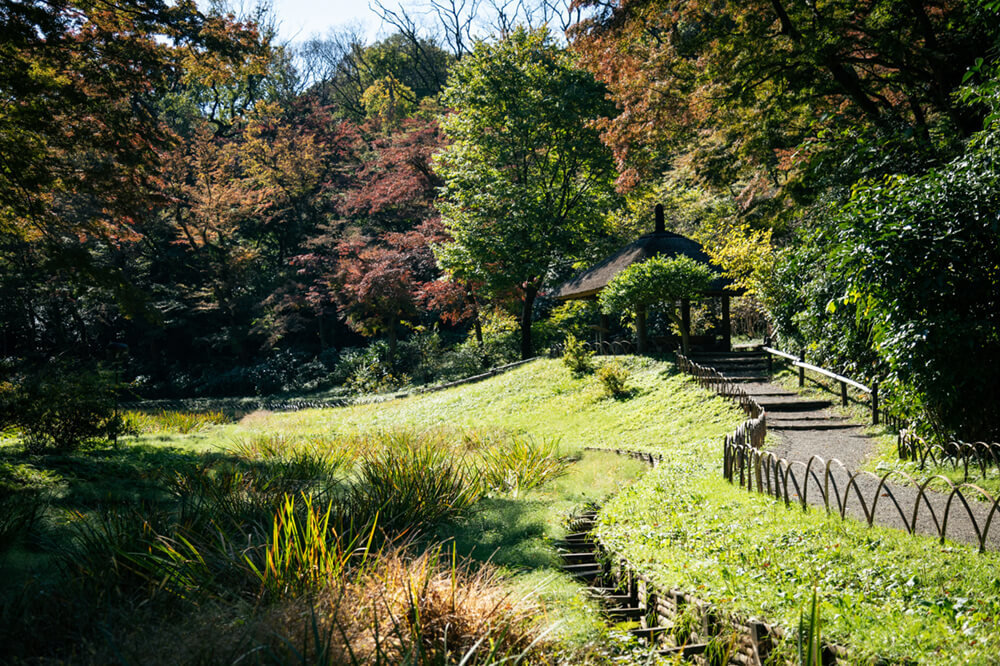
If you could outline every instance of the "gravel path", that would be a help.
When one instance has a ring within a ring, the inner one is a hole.
[[[843,497],[853,474],[858,472],[874,451],[874,441],[863,433],[864,426],[834,414],[828,401],[808,400],[771,383],[753,382],[742,385],[767,411],[768,429],[779,441],[770,451],[779,457],[794,461],[808,462],[811,457],[817,456],[827,461],[838,459],[844,467],[832,465],[831,477]],[[893,496],[902,509],[907,521],[911,520],[919,495],[917,488],[890,482],[878,495],[874,522],[879,525],[904,529],[905,523],[892,500]],[[979,537],[967,510],[959,498],[954,497],[947,517],[946,534],[949,539],[979,546]],[[946,493],[926,491],[927,503],[920,501],[917,522],[917,532],[938,537],[939,531],[927,502],[939,521],[943,520],[949,497]],[[853,476],[865,503],[870,505],[881,480],[867,472]],[[987,525],[993,505],[968,497],[971,512],[980,527]],[[995,515],[987,532],[986,548],[1000,551],[1000,515]],[[847,513],[864,521],[865,514],[856,492],[852,488],[848,494]],[[817,481],[811,479],[806,493],[809,503],[823,505],[822,488]],[[818,478],[822,482],[823,476],[821,469]]]

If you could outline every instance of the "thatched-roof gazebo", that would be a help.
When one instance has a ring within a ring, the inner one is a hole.
[[[654,232],[642,236],[612,255],[559,286],[553,295],[559,300],[596,299],[598,294],[613,278],[630,265],[643,262],[655,256],[673,257],[683,255],[710,266],[717,273],[721,273],[721,269],[712,263],[700,244],[684,236],[666,231],[662,204],[655,207],[656,226]],[[721,324],[722,346],[725,351],[731,351],[730,297],[741,293],[733,288],[729,279],[718,276],[701,295],[720,298],[722,302],[722,320]],[[681,302],[683,325],[690,330],[690,302],[686,299]],[[644,315],[640,312],[640,348],[645,346],[645,328]],[[609,328],[607,316],[602,314],[601,330],[603,339]]]

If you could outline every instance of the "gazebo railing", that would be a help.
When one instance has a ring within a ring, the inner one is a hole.
[[[635,353],[635,346],[632,342],[625,340],[616,340],[612,341],[599,341],[592,342],[586,341],[582,343],[585,348],[590,351],[599,356],[617,356],[631,354]],[[565,350],[565,345],[562,343],[557,343],[550,348],[550,356],[555,357],[561,356]]]

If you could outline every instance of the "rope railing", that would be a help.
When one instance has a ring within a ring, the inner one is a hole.
[[[956,484],[943,476],[937,475],[919,482],[904,472],[893,470],[880,475],[866,471],[849,471],[840,461],[813,456],[807,461],[792,461],[726,437],[724,454],[724,475],[727,480],[748,490],[771,496],[790,506],[794,502],[806,508],[809,503],[810,491],[821,500],[813,503],[824,507],[827,513],[846,518],[849,506],[856,506],[869,526],[873,525],[880,500],[887,498],[906,533],[916,534],[921,515],[930,517],[934,534],[943,543],[948,535],[949,522],[954,526],[953,511],[963,512],[973,529],[980,552],[984,552],[1000,501],[985,489],[970,483]],[[894,491],[893,478],[898,478],[917,493],[912,508],[905,506]],[[933,494],[944,498],[944,506],[936,509],[930,498]],[[932,483],[944,485],[948,490],[942,493],[928,489]],[[979,507],[981,511],[974,511],[973,506]]]
[[[963,471],[963,480],[968,481],[970,477],[970,469],[978,468],[981,477],[985,477],[990,469],[1000,469],[1000,443],[990,442],[972,442],[952,441],[944,443],[932,443],[905,429],[900,431],[897,437],[897,448],[899,459],[916,462],[918,469],[926,469],[929,465],[935,467],[950,467],[956,471],[960,469]]]
[[[896,432],[909,427],[908,420],[891,409],[887,409],[883,403],[886,391],[880,385],[877,379],[873,380],[871,386],[867,386],[855,379],[850,378],[821,367],[805,362],[805,352],[795,355],[764,345],[760,349],[768,354],[768,373],[772,373],[774,357],[790,361],[792,366],[798,368],[798,381],[800,387],[804,386],[806,370],[819,374],[839,383],[841,403],[844,407],[848,406],[849,400],[847,388],[851,387],[869,396],[873,425],[882,424]]]

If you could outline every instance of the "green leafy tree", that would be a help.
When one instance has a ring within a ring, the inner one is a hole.
[[[689,352],[689,340],[690,334],[676,310],[676,302],[686,298],[690,298],[707,289],[714,275],[709,267],[686,256],[669,257],[658,256],[628,267],[615,276],[599,295],[600,308],[606,313],[623,312],[632,314],[636,319],[640,353],[646,351],[647,345],[645,322],[645,312],[651,305],[662,304],[668,306],[666,312],[668,318],[680,329],[684,354]]]
[[[965,156],[920,176],[888,178],[857,186],[849,204],[839,213],[840,239],[834,250],[840,261],[837,269],[847,275],[846,304],[856,306],[860,320],[870,323],[877,352],[888,366],[890,382],[907,392],[910,403],[919,405],[923,416],[939,434],[974,439],[998,438],[1000,432],[996,398],[1000,390],[1000,288],[1000,188],[996,176],[1000,161],[996,132],[991,131],[976,139]]]
[[[479,42],[472,53],[456,64],[442,99],[454,111],[440,120],[451,145],[438,156],[437,168],[445,183],[438,207],[455,242],[438,247],[438,257],[447,269],[481,278],[486,292],[495,296],[517,292],[521,302],[521,354],[525,359],[532,355],[531,321],[534,301],[556,263],[580,254],[603,229],[612,194],[612,161],[593,123],[611,112],[603,87],[588,73],[576,68],[572,57],[553,43],[546,31],[518,30],[498,43]]]

